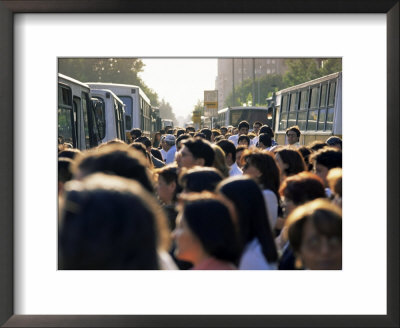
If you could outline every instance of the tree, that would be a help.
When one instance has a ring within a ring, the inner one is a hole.
[[[61,58],[59,61],[59,72],[83,82],[110,82],[115,83],[137,85],[143,90],[150,100],[151,104],[154,106],[159,106],[158,95],[151,89],[150,89],[138,75],[138,73],[142,72],[144,67],[142,60],[135,58]]]
[[[284,83],[286,88],[288,87],[306,82],[329,74],[337,72],[342,70],[342,63],[341,58],[319,58],[317,59],[304,58],[300,59],[289,59],[284,62],[289,68],[285,74],[283,78]]]
[[[171,105],[163,99],[162,98],[160,105],[159,103],[160,117],[163,119],[171,119],[173,120],[175,125],[178,123],[174,113],[173,112]]]
[[[273,74],[269,74],[256,79],[255,82],[257,86],[256,89],[255,100],[260,99],[260,103],[253,104],[257,106],[266,106],[266,98],[271,96],[273,91],[274,92],[284,87],[283,81],[281,75]],[[249,100],[253,105],[252,98],[253,83],[253,79],[246,79],[240,85],[235,88],[235,102],[232,98],[232,93],[230,93],[225,101],[224,106],[241,106],[245,103],[248,104]],[[260,95],[257,93],[260,92]]]

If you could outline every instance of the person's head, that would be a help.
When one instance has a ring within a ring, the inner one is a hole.
[[[222,174],[216,169],[212,167],[200,167],[196,166],[189,169],[184,169],[179,175],[179,183],[182,187],[184,193],[196,192],[209,191],[214,191],[218,183],[223,180]]]
[[[137,138],[133,141],[135,142],[142,143],[145,147],[148,152],[152,151],[151,150],[151,146],[152,147],[151,141],[148,137],[144,136],[142,136]]]
[[[305,146],[302,146],[298,148],[298,150],[301,154],[302,155],[306,165],[308,171],[312,171],[312,165],[310,165],[309,158],[312,152],[309,147]]]
[[[238,167],[242,168],[243,164],[241,158],[244,151],[248,149],[249,148],[243,145],[240,145],[236,147],[236,158],[235,160]]]
[[[168,151],[171,147],[175,145],[176,141],[176,139],[174,135],[172,134],[167,134],[164,139],[165,145],[163,148],[165,151]]]
[[[138,128],[134,128],[129,131],[132,138],[132,140],[134,140],[138,138],[142,135],[142,133],[141,129]]]
[[[298,141],[299,143],[300,135],[301,133],[299,128],[296,126],[292,126],[286,130],[286,135],[288,144],[291,145],[296,144]]]
[[[235,163],[236,159],[236,148],[233,142],[225,139],[226,140],[221,140],[217,142],[217,146],[218,146],[223,150],[225,154],[226,164],[229,166],[233,165]]]
[[[109,145],[95,151],[88,151],[79,156],[73,166],[73,174],[75,179],[81,179],[91,174],[101,172],[103,173],[116,175],[138,181],[146,189],[151,192],[153,192],[153,187],[151,181],[149,170],[147,168],[146,158],[138,151],[125,145]]]
[[[275,154],[275,158],[280,169],[281,175],[281,180],[289,176],[294,175],[303,171],[307,169],[303,158],[301,154],[298,150],[290,148],[282,148],[277,150]]]
[[[286,222],[286,232],[291,246],[297,258],[301,261],[304,268],[312,270],[342,270],[342,213],[340,208],[326,200],[318,199],[307,203],[295,209],[289,216]]]
[[[82,153],[81,152],[79,149],[71,148],[73,149],[65,149],[59,152],[58,154],[58,158],[62,157],[66,158],[70,158],[70,159],[74,160],[77,155]]]
[[[259,136],[258,147],[261,149],[263,149],[271,147],[272,143],[272,139],[270,135],[266,133],[260,133]]]
[[[220,130],[221,134],[225,136],[228,131],[227,127],[223,126],[220,128]]]
[[[215,144],[211,144],[214,151],[215,156],[214,157],[213,167],[217,169],[222,175],[224,178],[229,176],[229,173],[230,169],[227,164],[226,161],[226,157],[224,152],[222,148]]]
[[[340,150],[342,150],[342,139],[336,136],[331,136],[326,140],[326,144],[331,147],[338,148]]]
[[[224,261],[233,263],[237,263],[240,255],[240,248],[238,236],[236,215],[230,202],[218,195],[209,193],[192,194],[181,195],[180,199],[180,210],[177,219],[177,226],[173,232],[173,236],[176,243],[175,255],[178,259],[188,261],[196,265],[206,258],[211,257]]]
[[[315,152],[327,146],[328,145],[324,142],[320,140],[316,140],[312,142],[307,146],[313,152]]]
[[[329,187],[333,193],[334,197],[332,201],[332,202],[340,207],[342,206],[342,169],[340,168],[334,168],[328,171],[327,179]]]
[[[239,220],[241,242],[243,248],[256,237],[261,245],[264,256],[269,263],[277,262],[277,252],[267,213],[263,195],[259,186],[254,180],[244,176],[236,176],[223,180],[217,187],[217,192],[225,196],[235,205]]]
[[[214,129],[210,132],[212,132],[211,138],[211,142],[215,142],[215,138],[220,136],[221,134],[220,130],[218,129]]]
[[[191,132],[195,132],[195,128],[192,126],[188,126],[187,128],[186,126],[186,131],[187,133]]]
[[[204,128],[199,131],[204,134],[207,141],[211,141],[211,139],[212,131],[208,128]]]
[[[327,176],[330,169],[335,168],[342,168],[342,153],[339,149],[329,147],[325,147],[310,156],[310,161],[313,165],[313,170],[315,174],[322,178],[324,182],[326,187],[328,187]]]
[[[153,164],[151,158],[151,157],[146,149],[144,144],[140,142],[134,142],[129,145],[129,148],[135,149],[139,151],[146,159],[148,168],[151,169],[153,168]]]
[[[312,173],[308,172],[301,172],[297,174],[289,177],[284,180],[281,186],[279,191],[283,202],[283,209],[286,216],[290,214],[296,207],[314,199],[326,197],[325,190],[323,182],[319,177]]]
[[[182,134],[178,137],[177,137],[175,145],[176,145],[176,150],[178,151],[180,150],[182,146],[181,142],[184,140],[191,138],[191,136],[189,134],[185,133],[186,134]]]
[[[231,135],[237,135],[239,131],[240,130],[236,127],[233,127],[231,131]]]
[[[238,126],[238,133],[239,135],[243,134],[247,135],[249,131],[250,126],[248,122],[246,121],[241,121]]]
[[[183,129],[179,128],[178,130],[177,128],[176,135],[177,138],[181,135],[186,133],[187,132]]]
[[[239,136],[238,141],[238,145],[242,145],[248,147],[249,147],[250,143],[250,139],[248,135],[243,134]]]
[[[264,125],[260,127],[259,134],[264,133],[266,133],[270,135],[272,140],[274,136],[274,133],[272,129],[268,125]]]
[[[262,125],[262,123],[258,121],[257,121],[253,123],[253,131],[257,136],[259,133],[260,129]]]
[[[175,203],[177,199],[177,195],[181,190],[180,186],[178,182],[178,176],[177,167],[174,165],[168,165],[155,171],[157,178],[157,183],[156,188],[157,194],[160,200],[167,205]]]
[[[167,250],[169,245],[168,232],[166,228],[166,218],[154,197],[137,182],[119,177],[102,174],[93,174],[80,181],[76,180],[67,182],[64,206],[62,212],[59,237],[60,257],[59,268],[67,270],[142,270],[159,269],[157,251],[158,249]]]
[[[201,138],[191,138],[186,140],[182,141],[182,148],[177,154],[176,160],[179,168],[185,167],[188,168],[198,165],[199,166],[212,166],[214,159],[214,150],[209,142]]]
[[[65,157],[59,157],[58,160],[58,193],[60,196],[63,192],[64,186],[64,184],[72,179],[72,175],[71,168],[73,161],[71,158]]]
[[[273,156],[273,155],[267,152],[263,152],[257,149],[253,149],[251,150],[246,150],[243,154],[243,159],[244,163],[243,170],[243,174],[247,174],[252,178],[264,189],[268,189],[274,192],[279,200],[279,196],[280,176],[279,169]]]

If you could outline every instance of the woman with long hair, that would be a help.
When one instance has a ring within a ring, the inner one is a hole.
[[[265,205],[263,195],[259,186],[253,179],[242,176],[237,176],[226,179],[217,186],[217,192],[228,198],[231,202],[235,204],[239,219],[239,226],[242,254],[239,263],[239,269],[244,270],[271,270],[277,268],[278,256]]]

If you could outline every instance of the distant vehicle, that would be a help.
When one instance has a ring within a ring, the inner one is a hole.
[[[145,136],[150,137],[152,130],[152,107],[149,99],[140,87],[134,85],[94,82],[86,82],[92,89],[106,89],[110,90],[117,95],[118,98],[121,99],[125,106],[125,132],[129,132],[133,128],[140,128]]]
[[[300,143],[306,145],[315,140],[321,140],[325,141],[330,135],[342,136],[342,73],[338,72],[320,78],[278,91],[275,96],[275,104],[273,105],[276,116],[275,125],[275,140],[280,144],[286,144],[285,136],[286,138],[285,130],[289,127],[296,125],[301,129],[301,136]]]
[[[257,120],[263,124],[266,124],[272,127],[274,122],[273,121],[274,115],[272,107],[266,107],[244,106],[235,106],[231,107],[224,108],[218,111],[217,124],[220,126],[227,126],[231,125],[237,127],[241,121],[245,120],[249,123],[251,127]]]
[[[162,119],[161,122],[162,129],[164,129],[168,127],[173,128],[174,126],[173,120],[169,119]]]
[[[104,143],[110,140],[117,138],[126,142],[125,123],[125,117],[124,104],[112,91],[103,89],[91,89],[91,97],[99,133],[99,138],[102,143]]]
[[[97,146],[99,141],[99,132],[92,106],[89,86],[77,80],[62,74],[58,74],[58,137],[59,143],[70,143],[74,147],[82,150],[91,148]]]

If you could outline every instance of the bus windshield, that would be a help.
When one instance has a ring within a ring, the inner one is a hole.
[[[246,121],[252,126],[254,122],[258,121],[262,123],[263,124],[268,124],[270,127],[272,123],[272,119],[268,119],[268,112],[265,108],[265,110],[250,109],[242,109],[238,110],[231,110],[230,115],[230,119],[231,125],[235,126],[237,127],[241,121],[245,120]]]
[[[128,131],[129,130],[132,128],[132,124],[133,120],[132,114],[133,102],[131,97],[127,96],[118,96],[125,105],[125,113],[126,121],[128,126],[126,127]]]

